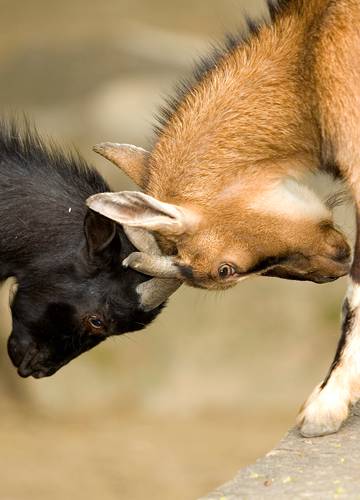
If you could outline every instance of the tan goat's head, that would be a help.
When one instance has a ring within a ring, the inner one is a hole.
[[[294,179],[288,178],[271,184],[262,182],[260,177],[255,185],[243,187],[238,181],[219,190],[218,196],[200,203],[192,200],[166,199],[159,200],[151,196],[138,192],[105,193],[92,196],[88,201],[90,208],[126,226],[139,228],[153,233],[166,257],[152,259],[141,253],[134,254],[127,259],[126,264],[153,276],[177,278],[192,286],[209,289],[226,289],[247,278],[257,275],[272,276],[321,283],[330,282],[348,273],[350,261],[350,248],[343,234],[335,229],[331,212],[314,193]],[[119,161],[114,156],[117,146],[108,147],[100,152],[119,165],[141,186],[142,170],[141,165],[146,156],[145,151],[120,147],[121,157]],[[132,161],[123,161],[128,154]]]

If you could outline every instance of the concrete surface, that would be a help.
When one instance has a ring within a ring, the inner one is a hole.
[[[237,500],[270,498],[283,499],[314,498],[318,500],[343,498],[360,500],[360,403],[353,410],[350,418],[338,434],[314,439],[303,439],[296,429],[291,430],[276,447],[253,465],[240,470],[235,478],[200,500]]]

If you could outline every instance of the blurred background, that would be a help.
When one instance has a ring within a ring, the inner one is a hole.
[[[340,307],[347,280],[323,286],[258,278],[223,294],[182,288],[172,299],[167,309],[147,331],[111,340],[72,362],[52,378],[44,380],[20,380],[6,355],[6,340],[10,330],[8,307],[8,285],[2,287],[0,321],[0,500],[121,499],[194,500],[233,476],[239,467],[251,462],[271,448],[294,421],[299,406],[326,373],[337,343]],[[106,176],[115,190],[134,188],[121,172],[91,152],[91,145],[106,140],[132,143],[145,147],[151,143],[153,116],[164,95],[171,94],[174,82],[190,73],[194,59],[207,51],[210,44],[242,26],[244,12],[255,16],[265,9],[262,0],[171,0],[63,0],[57,3],[46,0],[0,0],[0,116],[26,113],[37,125],[40,132],[68,148],[75,147]],[[347,231],[351,231],[351,210],[340,215]]]

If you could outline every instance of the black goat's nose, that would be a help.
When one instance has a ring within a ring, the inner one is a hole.
[[[11,360],[15,367],[19,368],[23,363],[25,358],[29,358],[29,352],[35,352],[35,347],[32,338],[27,334],[19,335],[15,335],[13,332],[8,339],[7,347],[9,356]]]
[[[34,370],[33,368],[33,364],[35,360],[38,356],[39,352],[35,344],[31,344],[28,348],[18,368],[18,374],[22,377],[27,377],[32,374]]]

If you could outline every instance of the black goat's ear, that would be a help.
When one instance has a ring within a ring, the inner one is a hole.
[[[90,258],[94,258],[99,257],[107,251],[114,240],[116,233],[116,224],[109,219],[89,209],[85,217],[84,230],[87,244],[87,248]]]

